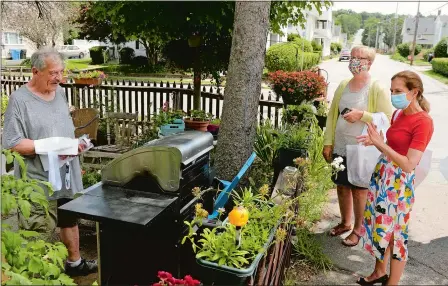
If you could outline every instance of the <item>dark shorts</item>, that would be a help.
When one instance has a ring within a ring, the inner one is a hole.
[[[61,212],[58,208],[63,205],[71,201],[71,199],[62,199],[49,201],[48,214],[46,214],[44,209],[40,206],[31,202],[32,207],[29,218],[25,218],[20,211],[18,212],[19,218],[19,225],[21,229],[28,230],[36,231],[40,233],[48,233],[53,232],[56,227],[65,228],[73,227],[78,224],[78,220],[76,216],[65,214]]]
[[[337,185],[339,185],[351,188],[352,189],[364,189],[366,188],[356,186],[350,183],[348,179],[347,162],[346,158],[345,156],[341,156],[337,154],[333,154],[333,160],[338,157],[342,157],[343,161],[342,163],[345,167],[346,168],[342,171],[339,171],[337,174],[337,178],[334,174],[331,179]]]
[[[75,227],[78,223],[78,219],[76,216],[64,213],[59,210],[59,207],[73,200],[71,199],[62,198],[57,200],[57,222],[56,226],[62,228]]]

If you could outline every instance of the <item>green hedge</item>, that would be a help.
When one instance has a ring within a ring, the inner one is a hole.
[[[443,75],[446,76],[448,76],[448,58],[434,58],[431,62],[433,71]]]
[[[340,53],[342,49],[342,45],[341,44],[337,42],[333,42],[332,44],[331,42],[331,51],[335,53]]]
[[[403,57],[407,58],[410,55],[411,51],[411,45],[410,47],[409,43],[403,43],[399,45],[398,44],[397,49],[398,53]],[[421,51],[422,50],[422,46],[418,44],[415,47],[414,55],[418,55]]]
[[[306,70],[311,68],[319,64],[320,60],[320,53],[307,52],[303,53],[301,52],[302,46],[295,42],[284,43],[276,44],[270,47],[267,52],[266,57],[265,64],[267,69],[272,72],[273,71],[281,70],[286,71],[297,71],[301,69],[302,59],[302,53],[303,55],[303,69]]]
[[[103,64],[109,61],[109,55],[107,51],[108,46],[95,46],[91,48],[90,49],[89,48],[91,60],[92,58],[91,64]]]
[[[429,49],[423,50],[423,58],[426,62],[428,59],[428,57],[430,53],[433,53],[434,55],[434,48]]]
[[[447,38],[444,38],[435,46],[434,51],[434,56],[437,58],[444,58],[448,57],[447,50]]]
[[[312,46],[314,52],[321,51],[322,51],[323,48],[322,45],[319,44],[314,41],[311,42]]]

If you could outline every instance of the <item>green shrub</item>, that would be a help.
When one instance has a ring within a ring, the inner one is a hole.
[[[298,38],[293,42],[296,43],[299,47],[299,51],[309,52],[313,52],[313,47],[311,42],[305,39]]]
[[[434,48],[430,48],[432,49],[427,49],[423,50],[423,59],[426,61],[428,61],[429,54],[432,53],[434,54]]]
[[[434,58],[431,62],[433,71],[443,75],[448,76],[448,58]]]
[[[409,45],[409,43],[403,43],[399,45],[398,44],[397,49],[398,53],[403,57],[407,58],[410,55],[412,46]],[[422,50],[422,46],[418,44],[415,47],[414,55],[418,55]]]
[[[4,115],[6,111],[9,100],[9,98],[6,93],[2,93],[1,96],[1,103],[0,101],[1,107],[1,126],[3,126],[4,119]]]
[[[323,46],[314,41],[312,41],[311,44],[314,52],[322,51],[323,48],[321,47]]]
[[[320,61],[320,55],[317,53],[308,52],[302,53],[301,50],[302,46],[296,41],[294,42],[276,44],[270,47],[267,52],[265,61],[266,67],[269,71],[275,71],[279,70],[288,71],[296,71],[301,70],[302,64],[302,55],[303,57],[303,70],[309,69],[317,65]]]
[[[20,65],[23,66],[27,67],[31,67],[31,61],[30,59],[26,59],[22,61]]]
[[[437,58],[444,58],[448,57],[447,50],[447,38],[444,38],[435,46],[434,51],[434,56]]]
[[[396,52],[394,52],[396,53],[390,56],[391,58],[391,59],[401,62],[406,62],[407,60],[408,59],[400,55],[398,51]]]
[[[288,42],[291,42],[301,38],[299,34],[297,34],[291,33],[293,34],[288,34],[287,39]]]
[[[107,51],[108,47],[106,46],[96,46],[89,49],[91,58],[91,64],[103,64],[109,61],[109,55]]]
[[[331,43],[331,51],[335,53],[340,53],[342,49],[342,45],[339,43],[333,42],[335,43]]]
[[[120,55],[120,61],[119,59],[120,64],[131,64],[132,61],[135,56],[135,50],[129,47],[124,47],[119,51]]]

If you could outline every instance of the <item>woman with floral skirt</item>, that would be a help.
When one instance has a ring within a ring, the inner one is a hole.
[[[365,278],[360,278],[357,283],[363,285],[372,285],[376,283],[382,283],[386,285],[398,285],[408,257],[408,227],[412,208],[414,201],[414,191],[415,169],[431,139],[434,130],[432,118],[428,115],[430,105],[423,95],[423,85],[419,76],[411,71],[403,71],[393,76],[391,86],[391,101],[396,110],[392,117],[391,125],[386,135],[387,143],[384,142],[383,134],[379,134],[372,124],[368,122],[368,135],[359,136],[358,140],[366,145],[373,145],[382,152],[370,183],[364,215],[364,224],[361,231],[360,245],[376,257],[375,269],[371,275]],[[387,275],[387,265],[390,258],[390,276]]]

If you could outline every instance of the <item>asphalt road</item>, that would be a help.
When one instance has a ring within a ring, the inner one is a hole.
[[[446,110],[448,106],[448,86],[419,72],[424,84],[424,95],[430,102],[432,108],[430,114],[434,120],[435,131],[428,148],[433,151],[433,155],[430,173],[416,190],[416,200],[411,215],[409,253],[410,258],[401,281],[401,285],[448,285],[448,180],[442,175],[441,170],[448,167],[439,163],[443,160],[448,162],[448,126],[448,114]],[[341,245],[339,238],[332,238],[324,233],[340,221],[337,198],[335,192],[331,192],[325,216],[316,228],[316,233],[323,243],[324,251],[335,263],[339,270],[323,273],[313,278],[310,284],[354,284],[358,275],[368,275],[373,271],[374,258],[363,250],[356,248],[347,248]],[[386,87],[390,87],[390,79],[397,72],[414,68],[406,64],[393,61],[387,56],[377,55],[371,70],[372,77],[379,79]],[[321,64],[320,67],[329,72],[329,95],[332,96],[340,81],[351,76],[347,67],[349,63],[333,60]]]

